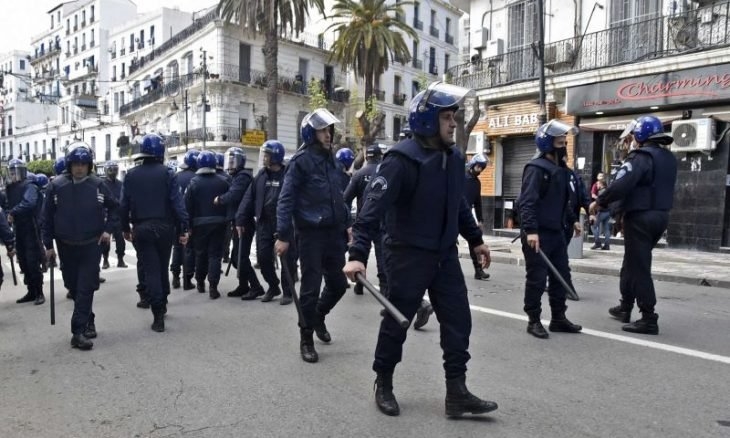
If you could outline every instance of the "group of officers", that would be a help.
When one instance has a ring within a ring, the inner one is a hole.
[[[93,174],[94,152],[84,143],[71,144],[58,175],[48,184],[38,221],[20,220],[28,205],[39,208],[29,189],[13,188],[14,183],[30,187],[19,163],[10,162],[8,220],[16,224],[17,245],[0,214],[0,236],[13,256],[16,246],[28,286],[26,301],[42,296],[42,273],[27,264],[34,249],[44,248],[47,261],[52,264],[58,251],[64,283],[74,300],[71,346],[81,349],[92,349],[96,329],[92,304],[94,291],[99,288],[99,264],[113,234],[133,243],[138,257],[140,307],[151,307],[154,331],[164,332],[170,283],[167,265],[171,258],[172,288],[193,289],[219,299],[218,289],[228,232],[237,239],[231,259],[237,267],[239,285],[228,296],[269,301],[283,293],[281,305],[296,301],[301,357],[306,362],[318,362],[314,334],[325,344],[333,339],[324,321],[359,274],[365,275],[371,248],[374,244],[380,290],[400,313],[422,326],[435,311],[440,327],[446,385],[445,411],[448,416],[486,413],[497,409],[496,403],[478,398],[467,389],[465,380],[471,320],[467,290],[458,255],[457,239],[460,234],[469,244],[477,279],[486,279],[491,253],[482,238],[478,175],[489,163],[481,154],[467,162],[452,138],[457,125],[454,116],[473,91],[437,81],[411,99],[409,110],[410,133],[383,155],[377,144],[366,149],[367,164],[349,177],[354,154],[348,149],[333,151],[332,140],[338,119],[324,107],[305,115],[301,125],[302,145],[285,165],[283,144],[271,139],[262,146],[264,166],[255,177],[245,170],[246,156],[241,148],[231,148],[221,157],[210,151],[188,151],[177,173],[174,164],[166,163],[164,139],[154,133],[144,136],[133,166],[115,190],[116,173],[110,170],[106,179]],[[566,319],[566,291],[556,277],[558,273],[570,282],[566,235],[581,232],[575,208],[596,209],[581,198],[565,165],[566,136],[578,130],[553,119],[540,127],[536,135],[538,154],[525,168],[519,204],[526,267],[525,310],[529,318],[527,331],[540,339],[549,337],[540,322],[541,298],[548,276],[552,332],[578,333],[582,328]],[[666,226],[676,171],[672,154],[663,146],[671,142],[656,117],[639,118],[632,132],[637,147],[622,166],[613,185],[598,198],[597,205],[619,204],[627,240],[621,279],[621,304],[609,312],[627,323],[635,300],[644,316],[623,329],[642,333],[656,333],[655,297],[650,274],[651,250]],[[401,413],[393,391],[393,375],[408,331],[392,315],[383,312],[374,359],[376,406],[388,416]],[[269,290],[264,291],[248,258],[254,235],[257,243],[257,259]],[[300,291],[296,295],[297,263],[301,266]],[[123,266],[124,247],[117,247],[118,265]],[[281,281],[274,268],[277,255],[282,269]],[[349,205],[357,198],[357,215],[353,217]],[[558,269],[553,274],[540,252]],[[361,295],[361,283],[354,290]]]

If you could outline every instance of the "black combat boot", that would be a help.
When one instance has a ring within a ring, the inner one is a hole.
[[[642,318],[638,320],[633,323],[622,326],[622,330],[628,332],[641,334],[645,334],[658,335],[658,314],[651,312],[642,312]]]
[[[624,323],[629,323],[631,320],[631,313],[634,305],[623,300],[620,300],[620,305],[612,307],[607,311],[612,317]]]
[[[243,286],[239,285],[237,288],[232,291],[228,292],[227,295],[229,297],[241,297],[249,292],[249,290],[247,286]]]
[[[527,333],[541,339],[545,339],[549,338],[549,334],[545,329],[541,322],[540,317],[541,312],[539,310],[527,312],[529,319],[527,329]]]
[[[164,315],[163,309],[159,309],[153,309],[153,315],[154,319],[151,328],[153,331],[160,332],[165,332]]]
[[[37,305],[41,305],[45,303],[45,299],[44,294],[41,287],[36,288],[36,294],[34,300],[34,304]]]
[[[318,311],[319,319],[318,323],[314,328],[316,334],[320,341],[327,343],[331,342],[331,336],[326,326],[325,321],[325,316]]]
[[[269,288],[262,298],[260,302],[268,302],[272,301],[275,297],[281,294],[281,291],[278,285],[276,285],[269,287]]]
[[[476,268],[475,269],[475,273],[474,278],[478,280],[486,280],[490,278],[490,274],[487,273],[480,267]]]
[[[20,299],[16,300],[16,303],[20,304],[21,303],[33,302],[35,299],[35,292],[29,289],[27,293],[22,297]]]
[[[287,296],[286,292],[280,300],[280,305],[287,305],[292,303],[293,302],[293,298],[291,294],[288,294]]]
[[[174,289],[178,289],[181,287],[180,276],[179,274],[173,275],[172,284],[172,288]]]
[[[220,298],[220,294],[218,290],[217,291],[217,286],[211,284],[209,288],[209,297],[214,300]]]
[[[108,258],[108,256],[107,256],[103,258],[102,270],[103,269],[108,269],[110,266]]]
[[[483,400],[470,393],[465,384],[465,376],[458,377],[446,380],[446,385],[447,391],[445,401],[445,412],[448,417],[458,417],[466,413],[477,414],[481,414],[490,412],[495,410],[499,407],[495,402]]]
[[[363,286],[360,282],[356,283],[353,289],[353,292],[357,295],[363,295],[364,293]]]
[[[123,257],[124,256],[118,256],[118,260],[117,267],[120,268],[126,268],[129,266],[124,262]]]
[[[205,293],[206,291],[205,280],[197,280],[197,289],[198,293]]]
[[[241,297],[242,300],[254,300],[258,298],[260,296],[264,295],[264,293],[263,289],[260,289],[250,288],[247,293],[243,294]]]
[[[375,392],[375,399],[378,409],[383,413],[390,416],[398,416],[400,412],[398,403],[393,393],[392,378],[394,373],[377,373],[377,374],[374,386]]]
[[[552,332],[578,333],[582,330],[582,326],[577,324],[573,323],[566,318],[564,313],[552,315],[553,316],[549,325],[549,330]]]
[[[301,338],[300,343],[300,351],[302,359],[306,362],[312,363],[316,363],[318,360],[318,355],[314,347],[313,336],[313,329],[305,329],[301,328],[300,331]]]
[[[196,286],[192,281],[192,277],[185,277],[183,280],[183,290],[191,290],[196,288]]]
[[[150,308],[150,305],[145,292],[143,291],[138,291],[138,292],[140,299],[136,305],[137,307],[142,309],[146,309]]]
[[[434,312],[432,305],[426,301],[422,301],[421,305],[417,311],[415,321],[413,327],[417,330],[421,328],[427,324],[431,314]]]
[[[97,337],[97,333],[95,327],[95,322],[91,321],[87,324],[87,326],[84,332],[83,331],[83,336],[87,338],[88,339],[93,339]]]
[[[90,350],[93,346],[93,342],[88,339],[82,334],[73,334],[71,341],[71,345],[73,348],[77,348],[81,350]]]
[[[73,300],[75,299],[75,295],[72,291],[68,290],[66,296],[67,299]]]

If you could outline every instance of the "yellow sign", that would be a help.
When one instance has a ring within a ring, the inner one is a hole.
[[[266,132],[261,130],[247,130],[241,138],[241,142],[246,145],[261,146],[266,140]]]

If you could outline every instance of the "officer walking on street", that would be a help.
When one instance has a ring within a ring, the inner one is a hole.
[[[4,210],[0,206],[0,241],[5,245],[7,252],[7,256],[12,259],[15,255],[15,237],[11,228],[7,221]],[[2,263],[0,263],[0,287],[4,280],[4,273],[2,267]]]
[[[343,236],[351,222],[350,213],[343,199],[343,166],[334,156],[331,143],[334,136],[334,125],[340,121],[325,108],[320,108],[304,116],[301,125],[302,146],[290,160],[277,206],[277,233],[275,247],[277,255],[281,256],[287,252],[294,236],[293,223],[296,231],[301,256],[301,275],[300,301],[303,318],[300,323],[300,353],[305,362],[318,362],[318,355],[313,344],[313,330],[321,341],[327,343],[332,340],[325,324],[325,317],[343,296],[347,286],[347,280],[342,271],[345,261],[346,242]],[[326,291],[320,298],[320,288],[324,276]],[[294,270],[289,266],[290,274]]]
[[[220,280],[222,252],[226,225],[227,208],[223,205],[214,202],[218,196],[225,194],[229,188],[228,182],[224,176],[216,173],[216,157],[214,153],[209,151],[202,151],[197,158],[198,169],[195,176],[191,181],[185,194],[184,198],[194,238],[194,245],[196,256],[196,273],[197,289],[201,294],[206,292],[205,280],[207,276],[209,284],[209,295],[212,300],[220,297],[218,286]]]
[[[62,273],[65,282],[74,293],[74,309],[71,321],[72,347],[87,351],[93,347],[92,339],[97,337],[93,307],[94,292],[99,289],[99,265],[101,257],[101,246],[109,243],[111,233],[117,226],[117,217],[118,200],[104,182],[93,173],[94,156],[91,148],[83,142],[70,144],[65,162],[69,172],[55,178],[48,188],[47,196],[44,205],[42,227],[43,240],[49,264],[55,261],[54,240],[63,266]]]
[[[170,270],[173,276],[172,285],[173,290],[181,287],[180,280],[181,268],[183,275],[183,290],[190,290],[195,289],[195,285],[191,282],[195,271],[195,255],[193,247],[192,236],[187,245],[183,245],[176,239],[173,246],[172,260],[170,266]],[[197,169],[197,157],[201,151],[195,149],[191,149],[186,153],[180,166],[182,170],[176,175],[182,198]]]
[[[656,295],[651,273],[652,251],[667,228],[677,176],[677,160],[667,146],[673,143],[673,138],[665,133],[661,120],[653,116],[646,116],[637,120],[632,132],[637,147],[630,152],[626,160],[618,170],[615,179],[590,207],[593,211],[598,206],[606,208],[612,202],[620,201],[621,206],[625,248],[620,281],[621,300],[619,305],[608,310],[611,316],[625,323],[630,323],[634,301],[636,301],[643,318],[622,327],[625,332],[658,335],[658,316],[655,312]]]
[[[521,192],[518,200],[522,237],[522,250],[525,258],[526,278],[524,304],[524,310],[529,318],[527,332],[538,338],[545,339],[550,336],[541,323],[541,298],[545,290],[546,282],[549,275],[548,293],[552,316],[549,328],[552,332],[579,333],[582,327],[569,321],[566,317],[566,292],[561,283],[537,252],[542,251],[555,267],[566,282],[571,282],[564,228],[565,215],[569,212],[569,180],[567,172],[559,165],[567,153],[567,134],[577,134],[577,128],[565,124],[556,120],[552,120],[540,126],[535,136],[539,155],[526,165],[523,172]]]
[[[470,209],[474,209],[476,215],[477,223],[481,230],[483,223],[483,217],[481,195],[481,183],[479,179],[481,172],[485,170],[488,163],[487,159],[481,154],[475,154],[467,164],[466,168],[465,197],[467,205]],[[470,247],[470,255],[475,271],[474,278],[478,280],[486,280],[490,278],[490,274],[486,273],[482,268],[477,256]]]
[[[104,168],[105,176],[103,180],[104,184],[108,187],[118,201],[121,197],[121,193],[122,185],[121,181],[117,178],[119,169],[117,161],[111,161],[106,163]],[[128,267],[124,261],[125,249],[125,241],[121,229],[117,221],[116,228],[111,232],[116,245],[116,253],[118,262],[116,267],[123,268]],[[110,267],[108,258],[110,253],[111,245],[105,243],[103,247],[103,263],[102,268],[107,269]]]
[[[449,416],[460,416],[465,413],[481,414],[497,409],[497,403],[482,400],[470,393],[465,384],[471,321],[466,285],[458,257],[457,238],[460,233],[482,260],[484,267],[489,265],[490,253],[464,198],[464,158],[453,140],[456,123],[454,116],[466,96],[474,91],[435,81],[411,100],[409,112],[409,124],[414,138],[399,142],[387,152],[375,178],[371,182],[367,198],[354,226],[354,242],[349,251],[350,260],[343,270],[352,280],[358,272],[364,274],[371,243],[378,234],[383,218],[385,223],[385,239],[390,301],[409,321],[414,317],[427,289],[440,325],[446,383],[445,413]],[[401,358],[407,330],[387,314],[381,322],[373,367],[377,374],[375,396],[377,407],[387,415],[399,415],[400,409],[393,393],[392,381],[394,369]]]
[[[277,205],[285,171],[283,163],[286,148],[277,140],[267,140],[260,149],[263,156],[263,168],[259,171],[245,195],[236,214],[236,233],[245,235],[249,231],[245,228],[256,224],[256,254],[263,278],[269,286],[267,292],[262,298],[261,302],[270,302],[275,297],[281,294],[280,281],[275,269],[274,250],[276,227],[276,220]],[[281,280],[283,296],[279,304],[284,305],[291,303],[293,286],[285,274]],[[284,256],[288,259],[280,263],[288,263],[288,267],[293,267],[296,262],[294,255],[295,251],[290,249]]]
[[[42,288],[43,283],[42,264],[41,244],[38,223],[38,217],[42,203],[39,188],[31,181],[27,179],[27,168],[25,162],[19,159],[11,159],[8,164],[8,172],[9,184],[7,188],[8,205],[7,220],[15,229],[16,239],[16,248],[19,265],[24,275],[24,282],[27,288],[27,294],[15,302],[18,303],[34,302],[37,306],[43,304],[45,300]]]
[[[134,157],[136,161],[142,161],[139,165],[130,169],[123,182],[120,216],[123,231],[126,239],[135,242],[138,253],[144,263],[146,289],[154,320],[151,329],[157,332],[165,331],[164,316],[167,310],[167,295],[169,291],[169,279],[167,269],[174,240],[179,240],[182,245],[188,244],[188,215],[185,209],[175,174],[163,164],[165,149],[164,140],[156,134],[148,134],[143,137],[140,152]]]

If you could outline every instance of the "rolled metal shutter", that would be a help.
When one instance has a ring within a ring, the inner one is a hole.
[[[503,179],[502,183],[503,197],[514,199],[518,197],[521,189],[522,175],[525,166],[532,158],[536,152],[535,140],[533,136],[515,137],[504,139],[502,143],[503,151]]]

